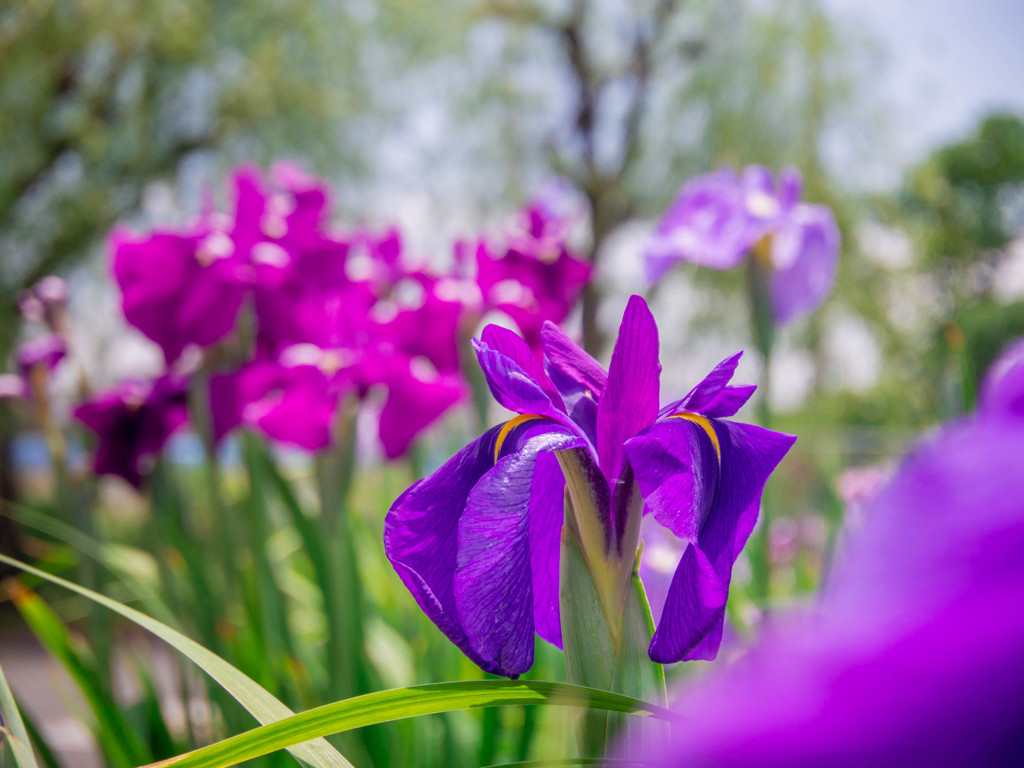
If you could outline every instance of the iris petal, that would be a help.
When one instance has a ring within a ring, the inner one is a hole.
[[[528,436],[520,449],[506,455],[478,481],[468,496],[465,509],[458,525],[458,549],[454,588],[459,619],[474,652],[509,676],[516,677],[532,667],[534,653],[535,609],[534,583],[547,581],[544,602],[557,601],[557,548],[552,546],[553,533],[560,528],[562,518],[561,505],[531,506],[536,491],[561,500],[561,487],[550,473],[550,465],[545,464],[543,477],[535,472],[542,453],[580,442],[578,437],[546,422],[519,428]],[[533,544],[538,545],[537,558],[547,557],[543,570],[533,573]],[[543,606],[547,633],[552,633],[550,607]],[[534,517],[539,518],[536,532],[531,524]]]
[[[495,663],[484,659],[474,651],[458,618],[454,581],[457,559],[459,521],[473,487],[493,466],[494,443],[501,426],[491,429],[457,454],[433,474],[410,487],[394,504],[385,519],[384,536],[386,554],[405,585],[414,596],[421,608],[446,636],[480,667],[489,672],[501,674],[503,670]]]
[[[625,462],[624,442],[655,420],[658,410],[660,363],[658,359],[658,335],[655,321],[645,302],[638,296],[632,296],[627,304],[609,368],[608,380],[599,400],[597,419],[597,451],[603,473],[609,478],[618,478]]]

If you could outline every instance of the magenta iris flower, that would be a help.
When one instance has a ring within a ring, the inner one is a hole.
[[[97,474],[111,474],[120,476],[137,488],[142,487],[144,475],[171,435],[187,422],[187,383],[184,377],[165,375],[151,382],[128,380],[77,407],[74,412],[74,417],[96,434],[98,442],[94,458],[94,469]]]
[[[233,332],[241,305],[254,290],[258,294],[280,288],[295,269],[298,258],[338,246],[317,233],[327,200],[323,186],[302,176],[293,168],[286,166],[274,169],[277,191],[266,192],[257,171],[246,167],[236,172],[233,181],[235,208],[233,218],[214,213],[205,214],[189,233],[158,232],[141,239],[117,230],[111,238],[113,274],[122,292],[125,319],[161,347],[168,362],[174,362],[188,345],[209,346]]]
[[[606,550],[632,558],[639,526],[637,494],[643,495],[643,509],[685,543],[685,552],[671,584],[662,617],[648,652],[658,662],[715,657],[720,641],[731,568],[754,525],[764,484],[795,438],[727,420],[751,397],[753,386],[729,386],[739,355],[727,359],[684,397],[659,409],[658,337],[653,318],[640,296],[629,301],[608,372],[550,322],[541,330],[544,366],[521,338],[503,328],[488,326],[475,347],[495,399],[518,416],[486,432],[430,476],[413,485],[393,504],[385,523],[385,547],[392,564],[423,610],[453,642],[486,671],[516,677],[532,666],[534,632],[560,647],[559,548],[562,527],[565,481],[556,452],[567,452],[586,478],[597,504]]]
[[[776,181],[769,170],[760,166],[749,166],[740,177],[731,168],[696,178],[686,184],[660,223],[644,254],[646,272],[650,282],[657,282],[676,262],[685,261],[718,269],[728,269],[738,266],[761,242],[765,246],[752,258],[763,258],[770,269],[773,310],[776,323],[783,324],[811,312],[828,296],[834,283],[840,246],[840,234],[831,211],[827,206],[804,203],[800,199],[802,182],[798,173],[791,169],[784,170]]]
[[[698,686],[684,689],[676,706],[687,720],[669,743],[652,743],[644,754],[653,766],[784,766],[928,765],[933,766],[1019,765],[1024,763],[1024,654],[1024,557],[1024,472],[1024,340],[1001,357],[987,377],[978,413],[924,439],[902,464],[893,479],[867,511],[862,533],[848,543],[815,616],[776,617],[774,628],[748,657]]]
[[[592,276],[592,266],[567,246],[566,238],[571,219],[560,199],[550,200],[548,195],[533,200],[518,215],[513,227],[494,245],[481,240],[474,246],[461,242],[456,248],[456,259],[463,272],[475,271],[474,283],[479,294],[475,296],[480,314],[496,310],[508,315],[516,324],[531,350],[541,350],[540,333],[545,322],[561,323],[566,319]]]

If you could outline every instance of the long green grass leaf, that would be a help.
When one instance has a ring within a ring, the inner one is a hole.
[[[215,654],[179,632],[152,618],[123,604],[68,581],[52,575],[7,556],[0,554],[0,561],[75,592],[117,613],[163,639],[209,674],[261,723],[265,725],[295,715],[288,707],[239,670]],[[294,742],[288,746],[293,755],[316,768],[352,768],[350,763],[324,739],[308,740],[309,744]]]
[[[0,716],[2,714],[3,736],[10,747],[16,768],[39,768],[31,746],[31,742],[10,688],[1,668],[0,671]]]
[[[363,695],[326,705],[247,732],[169,760],[154,764],[151,768],[223,768],[276,751],[302,741],[352,729],[417,716],[483,707],[532,704],[581,707],[649,716],[672,721],[677,717],[668,710],[621,694],[562,683],[538,681],[478,680],[415,686]]]

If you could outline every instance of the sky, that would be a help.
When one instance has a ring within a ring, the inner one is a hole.
[[[983,115],[998,109],[1024,114],[1024,0],[825,0],[825,5],[847,19],[859,21],[868,33],[881,44],[885,58],[881,69],[885,80],[878,84],[878,98],[885,101],[890,117],[893,160],[904,167],[919,161],[937,146],[964,138]]]

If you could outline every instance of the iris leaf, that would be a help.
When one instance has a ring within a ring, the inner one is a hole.
[[[0,727],[0,740],[5,741],[11,750],[16,768],[39,768],[31,747],[31,742],[10,688],[4,675],[0,668],[0,715],[6,727]]]
[[[37,577],[66,588],[110,609],[163,639],[203,669],[227,691],[261,723],[271,723],[295,715],[288,707],[246,675],[215,654],[184,635],[147,615],[109,598],[4,555],[0,555],[0,562],[16,567]],[[289,744],[289,752],[315,768],[351,768],[351,764],[335,749],[322,738],[307,744],[298,743],[303,739]]]
[[[675,716],[668,710],[621,694],[563,683],[540,681],[478,680],[423,685],[377,692],[328,704],[247,732],[169,760],[154,764],[149,768],[223,768],[276,751],[302,741],[352,729],[410,717],[483,707],[530,704],[582,707],[607,711],[652,716],[659,719],[674,720]]]

